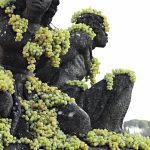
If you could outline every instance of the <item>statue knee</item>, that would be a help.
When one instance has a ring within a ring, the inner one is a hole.
[[[59,124],[59,126],[63,132],[70,135],[75,135],[73,134],[80,136],[84,135],[85,134],[89,131],[90,131],[91,127],[90,118],[86,112],[77,105],[73,104],[74,103],[69,103],[68,105],[62,108],[58,111],[58,115],[57,117]]]

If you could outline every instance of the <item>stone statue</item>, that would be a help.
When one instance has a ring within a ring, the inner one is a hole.
[[[0,17],[2,21],[0,23],[1,32],[0,41],[0,47],[1,45],[0,51],[1,55],[0,56],[0,62],[3,67],[12,71],[14,76],[15,82],[16,93],[13,96],[13,104],[12,102],[12,98],[8,98],[11,97],[7,92],[6,94],[2,93],[2,95],[6,95],[6,96],[2,96],[1,101],[0,99],[1,106],[5,106],[6,107],[2,107],[1,114],[2,117],[6,117],[10,116],[13,120],[14,121],[12,127],[12,133],[14,132],[21,114],[21,108],[17,98],[18,95],[23,95],[23,87],[25,82],[28,75],[27,69],[27,64],[26,60],[22,57],[22,53],[21,51],[27,42],[41,26],[48,26],[51,20],[57,9],[57,5],[59,4],[59,1],[55,1],[47,0],[43,3],[39,0],[33,1],[16,0],[16,8],[15,13],[17,13],[26,18],[29,20],[29,26],[28,30],[24,35],[24,39],[20,42],[15,42],[15,34],[11,27],[11,26],[8,25],[8,18],[4,11],[0,9]],[[2,97],[5,97],[6,101],[6,104],[2,104],[4,103],[4,98]],[[10,113],[12,109],[12,113],[10,115]]]
[[[49,72],[48,70],[52,70],[51,66],[50,66],[47,61],[44,67],[37,67],[37,71],[36,72],[37,76],[39,76],[42,81],[50,83],[48,84],[50,85],[54,85],[59,87],[63,86],[66,81],[71,80],[82,80],[88,73],[89,75],[90,66],[92,59],[92,50],[97,47],[105,47],[106,43],[108,42],[107,33],[105,33],[105,29],[104,28],[102,19],[98,16],[89,14],[86,14],[79,18],[77,24],[82,23],[89,25],[93,30],[96,34],[96,36],[93,42],[85,32],[71,32],[71,35],[70,40],[71,46],[68,52],[65,56],[62,57],[61,62],[61,66],[59,70],[52,72],[54,71]],[[42,62],[38,64],[42,65]]]
[[[107,84],[105,80],[99,82],[86,91],[82,91],[80,88],[64,84],[70,80],[80,80],[89,75],[92,58],[92,51],[97,47],[105,47],[108,39],[103,22],[103,18],[95,14],[86,13],[77,18],[76,24],[83,23],[91,27],[96,35],[93,41],[85,31],[71,31],[70,36],[70,47],[67,54],[61,57],[60,68],[55,68],[50,65],[50,60],[43,56],[39,59],[36,65],[35,75],[43,82],[47,83],[48,85],[57,87],[65,93],[66,93],[71,97],[75,98],[78,105],[69,102],[67,106],[59,107],[57,111],[57,117],[60,129],[66,134],[72,135],[76,135],[84,140],[85,134],[92,129],[97,128],[106,129],[113,131],[121,131],[122,127],[123,119],[126,113],[130,103],[131,96],[133,85],[127,75],[119,75],[114,78],[114,88],[111,92],[107,90]],[[8,18],[3,9],[0,9],[0,61],[1,66],[12,71],[15,81],[15,93],[12,95],[7,92],[0,92],[0,117],[12,119],[11,134],[18,138],[25,137],[32,139],[32,135],[30,131],[28,122],[22,118],[23,112],[18,97],[23,97],[29,101],[33,99],[33,96],[27,93],[25,89],[25,84],[29,76],[34,76],[34,74],[27,72],[27,62],[22,55],[22,50],[26,43],[34,38],[34,34],[38,31],[40,27],[47,27],[51,30],[53,30],[50,25],[51,21],[57,10],[57,6],[59,5],[59,0],[16,0],[15,4],[16,6],[14,13],[29,20],[28,31],[24,33],[22,41],[20,42],[15,42],[15,34],[10,25],[8,25]],[[30,149],[24,145],[10,145],[9,149]]]

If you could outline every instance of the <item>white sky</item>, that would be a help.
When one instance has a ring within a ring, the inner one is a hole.
[[[109,41],[107,45],[104,49],[101,48],[94,50],[94,52],[101,62],[101,68],[100,66],[101,73],[97,80],[101,80],[107,72],[111,72],[112,69],[119,68],[127,68],[135,71],[137,76],[137,80],[135,84],[132,96],[132,101],[127,114],[125,120],[134,119],[143,119],[150,120],[150,93],[149,95],[150,89],[150,76],[149,72],[150,68],[150,57],[149,53],[150,47],[150,14],[150,9],[149,0],[61,0],[61,3],[58,8],[58,11],[53,20],[53,24],[59,28],[66,28],[71,25],[70,20],[72,13],[83,8],[91,7],[101,11],[107,16],[109,24],[110,24]]]

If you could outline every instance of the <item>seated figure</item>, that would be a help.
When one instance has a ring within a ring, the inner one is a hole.
[[[27,42],[28,41],[33,38],[34,34],[41,26],[45,26],[50,28],[49,23],[51,22],[52,18],[55,13],[57,9],[57,5],[59,4],[59,0],[56,0],[52,2],[52,0],[45,0],[42,2],[39,0],[16,0],[15,4],[16,8],[14,11],[14,14],[19,14],[20,16],[25,18],[29,20],[28,24],[28,28],[27,32],[24,33],[23,38],[21,42],[16,42],[15,39],[15,33],[12,28],[8,23],[9,22],[9,18],[7,14],[5,13],[3,9],[0,9],[0,31],[1,29],[0,36],[0,64],[6,69],[8,69],[12,71],[15,81],[15,92],[12,96],[8,93],[5,93],[1,92],[0,95],[0,104],[1,108],[0,112],[0,116],[4,117],[8,117],[12,119],[13,121],[11,131],[12,129],[12,133],[14,133],[16,127],[20,116],[21,114],[21,108],[20,104],[18,100],[18,96],[23,96],[24,94],[24,85],[26,81],[26,79],[29,74],[27,70],[27,61],[23,58],[22,53],[23,48]]]
[[[76,24],[83,23],[91,27],[96,35],[94,39],[92,41],[91,39],[87,33],[82,31],[72,31],[70,34],[70,43],[71,45],[69,49],[67,54],[61,58],[61,64],[59,69],[56,69],[50,66],[50,62],[45,60],[45,64],[39,61],[39,66],[37,66],[36,75],[43,81],[49,83],[49,85],[53,85],[59,87],[63,86],[66,81],[71,80],[81,80],[86,76],[89,74],[91,64],[92,60],[92,50],[96,48],[97,47],[105,47],[105,46],[108,41],[107,33],[105,32],[105,28],[103,24],[103,18],[97,15],[93,14],[85,14],[81,16],[83,17],[79,17]]]
[[[12,71],[15,81],[15,92],[12,96],[8,93],[0,92],[0,116],[6,118],[11,118],[12,122],[11,133],[19,138],[22,137],[22,128],[29,129],[29,125],[27,125],[26,121],[21,119],[22,112],[18,97],[21,96],[29,101],[33,98],[32,95],[28,94],[25,89],[25,84],[28,76],[37,76],[42,81],[48,83],[49,86],[55,86],[67,93],[71,96],[77,98],[79,105],[80,106],[69,103],[66,107],[62,107],[58,108],[58,121],[60,124],[60,128],[66,133],[71,135],[75,134],[81,137],[86,133],[92,128],[103,128],[105,127],[111,130],[121,128],[122,119],[126,113],[129,103],[123,103],[127,99],[123,99],[120,103],[119,99],[116,103],[110,102],[111,92],[105,93],[109,96],[105,99],[103,99],[104,95],[101,88],[101,81],[86,91],[81,93],[77,88],[77,91],[71,90],[75,94],[70,93],[70,87],[64,84],[70,80],[81,80],[90,73],[90,68],[93,56],[92,55],[92,50],[97,47],[105,47],[108,40],[107,33],[105,32],[104,19],[98,15],[94,14],[86,13],[77,18],[76,24],[83,23],[91,27],[96,35],[94,39],[91,39],[87,33],[83,31],[70,31],[70,47],[67,54],[61,57],[60,68],[55,68],[50,65],[50,61],[42,55],[41,59],[37,62],[36,67],[35,74],[29,73],[27,70],[27,61],[23,58],[22,54],[22,50],[25,45],[28,41],[33,39],[35,32],[39,30],[40,27],[47,27],[52,30],[52,29],[49,25],[57,9],[57,5],[59,4],[59,0],[16,0],[16,9],[14,13],[20,15],[25,18],[29,20],[28,29],[24,34],[21,42],[15,42],[15,34],[10,25],[8,25],[8,16],[0,8],[0,19],[2,20],[0,23],[1,32],[0,33],[0,63],[4,68]],[[114,110],[110,108],[116,108],[115,114],[119,114],[118,111],[122,104],[124,104],[124,107],[118,118],[114,120],[114,116],[111,115]],[[32,138],[28,130],[23,136],[27,136],[28,138]],[[104,122],[105,117],[104,117],[106,113],[108,119]],[[128,88],[128,85],[123,85],[122,91],[124,90],[124,86]],[[117,93],[117,91],[113,91],[113,95]],[[110,109],[109,110],[110,112],[107,111],[107,105]],[[95,90],[97,92],[95,97],[94,93],[95,95]],[[115,106],[117,102],[117,108]],[[106,91],[105,87],[103,90]],[[126,79],[128,84],[128,79]],[[130,85],[130,90],[132,88]]]
[[[27,42],[28,40],[32,39],[35,33],[41,26],[44,27],[49,27],[49,29],[51,29],[49,25],[50,22],[53,16],[57,9],[57,5],[59,4],[59,1],[56,1],[46,0],[42,2],[39,0],[31,0],[23,1],[17,0],[15,4],[16,4],[16,9],[14,13],[17,14],[17,12],[21,16],[29,20],[28,28],[27,32],[24,33],[23,38],[21,42],[16,42],[15,39],[15,34],[12,28],[8,23],[9,20],[8,16],[4,13],[4,10],[0,9],[0,16],[2,20],[0,23],[1,30],[0,43],[1,48],[0,49],[1,53],[0,58],[1,62],[0,62],[3,67],[12,71],[15,81],[15,92],[12,96],[8,93],[0,93],[1,94],[0,103],[1,108],[0,109],[0,117],[11,118],[12,122],[11,133],[16,136],[20,137],[22,135],[18,132],[19,128],[16,127],[26,123],[20,118],[22,114],[20,103],[18,99],[19,96],[27,98],[30,100],[29,96],[26,92],[24,86],[28,76],[32,75],[27,70],[27,61],[23,58],[22,54],[22,50],[24,46]],[[89,117],[84,111],[80,109],[76,105],[72,107],[77,107],[76,109],[78,109],[78,113],[79,113],[87,118],[88,127],[88,131],[90,127],[90,122]],[[69,60],[70,55],[65,58],[64,57],[65,62]],[[71,58],[70,59],[74,59],[76,55],[76,54]],[[26,133],[26,136],[28,136],[28,133]],[[82,125],[81,128],[83,128]],[[21,120],[21,124],[20,123]]]

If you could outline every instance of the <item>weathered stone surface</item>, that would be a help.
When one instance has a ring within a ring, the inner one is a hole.
[[[76,135],[83,139],[82,136],[93,128],[106,128],[109,130],[120,131],[122,126],[123,119],[126,113],[130,103],[132,88],[133,87],[128,76],[124,75],[116,76],[114,80],[114,87],[112,91],[108,91],[106,88],[106,84],[105,79],[99,82],[91,88],[84,92],[77,87],[65,85],[65,82],[69,80],[82,80],[85,76],[89,75],[92,58],[92,50],[96,47],[104,47],[108,41],[107,34],[104,29],[103,18],[97,15],[88,13],[83,15],[77,19],[77,23],[83,23],[90,26],[96,34],[96,36],[92,41],[86,32],[78,31],[72,31],[70,34],[70,48],[67,54],[61,57],[60,68],[58,69],[50,66],[50,60],[42,56],[36,64],[35,76],[39,77],[43,81],[47,83],[51,86],[55,86],[59,88],[64,92],[68,93],[69,96],[76,98],[78,105],[70,103],[66,106],[60,108],[58,112],[58,117],[59,127],[67,134],[72,135]],[[8,26],[8,17],[1,8],[0,11],[0,20],[1,18],[0,26],[1,30],[0,35],[0,63],[4,68],[12,71],[15,81],[15,93],[11,96],[7,93],[0,92],[0,117],[8,117],[12,119],[11,134],[18,138],[25,137],[32,139],[29,129],[29,125],[25,120],[21,118],[22,114],[21,105],[19,102],[18,97],[20,96],[25,99],[31,100],[33,95],[28,93],[25,88],[25,84],[27,76],[27,62],[22,55],[22,50],[24,46],[28,41],[28,40],[33,38],[35,33],[41,26],[51,28],[49,25],[51,20],[57,9],[57,5],[59,4],[59,0],[54,0],[46,1],[42,3],[37,0],[33,0],[23,1],[17,0],[15,13],[19,14],[29,20],[28,29],[21,42],[15,42],[15,34],[13,31],[11,26]],[[27,150],[31,149],[27,145],[21,144],[15,144],[3,149],[8,150]],[[89,150],[108,150],[108,148],[94,148],[90,147]],[[40,7],[34,7],[33,3],[38,3]]]
[[[107,81],[103,80],[99,82],[89,89],[84,92],[79,88],[74,86],[65,86],[61,88],[63,92],[65,92],[70,96],[76,99],[78,105],[85,110],[88,114],[90,116],[92,128],[99,128],[103,129],[106,128],[109,130],[119,132],[122,128],[122,126],[123,120],[128,109],[131,99],[131,97],[133,85],[130,81],[129,77],[126,75],[119,75],[114,78],[114,84],[113,89],[112,91],[108,91],[106,87],[106,82]]]
[[[93,147],[89,147],[89,150],[111,150],[109,148],[105,147],[99,148],[98,146],[97,148]]]
[[[133,86],[128,76],[126,75],[119,75],[114,78],[114,84],[113,89],[112,91],[108,91],[106,88],[106,82],[107,81],[103,80],[99,82],[90,89],[85,92],[84,102],[83,109],[87,112],[90,117],[92,126],[92,128],[99,128],[103,129],[105,128],[112,131],[118,131],[122,129],[122,126],[123,120],[128,109],[131,99],[132,90]]]
[[[89,150],[110,150],[110,148],[104,147],[100,148],[100,147],[95,148],[93,147],[89,147]],[[127,148],[122,148],[124,149],[119,149],[122,150],[131,150]]]
[[[58,114],[57,119],[58,117],[59,126],[63,132],[67,134],[74,135],[72,134],[79,135],[86,134],[91,128],[90,118],[89,117],[85,111],[83,110],[78,106],[74,104],[70,103],[68,105],[60,109],[57,114]]]
[[[4,150],[30,150],[29,146],[24,144],[13,144],[9,145],[9,146],[4,148]]]
[[[0,116],[5,118],[9,116],[13,105],[13,101],[12,97],[9,93],[5,92],[4,94],[4,92],[0,92]]]
[[[29,130],[29,124],[26,120],[25,122],[25,119],[24,119],[20,117],[20,118],[17,125],[16,131],[14,135],[15,137],[19,138],[23,137],[27,137],[28,139],[32,139],[32,136]]]
[[[62,88],[60,88],[62,92],[67,93],[70,97],[75,98],[76,102],[78,105],[79,106],[82,108],[83,106],[83,99],[84,91],[80,88],[76,86],[67,85],[63,86]]]

